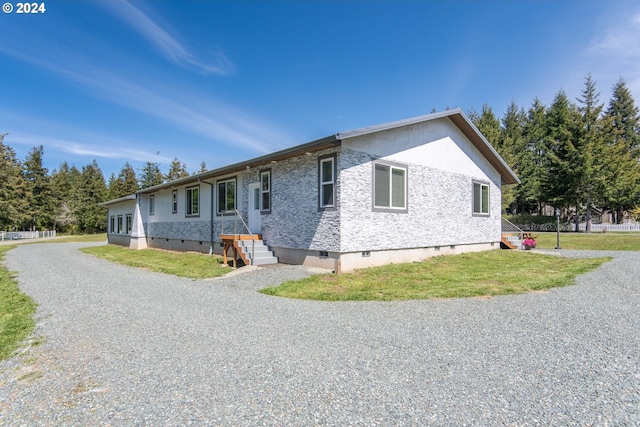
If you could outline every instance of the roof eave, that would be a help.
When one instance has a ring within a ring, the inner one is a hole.
[[[189,184],[195,182],[229,174],[252,167],[256,167],[265,165],[300,155],[338,146],[342,143],[335,134],[330,136],[292,147],[262,156],[230,165],[197,174],[187,177],[139,190],[138,194],[150,193],[164,189]]]
[[[501,175],[501,184],[518,184],[521,182],[512,170],[460,108],[455,108],[435,113],[363,128],[340,133],[336,135],[340,140],[347,139],[419,123],[443,118],[447,118],[453,122]]]
[[[105,202],[99,203],[99,206],[105,206],[105,207],[113,204],[120,203],[126,201],[132,200],[136,200],[136,196],[135,194],[131,194],[131,195],[124,196],[119,198],[113,199]]]

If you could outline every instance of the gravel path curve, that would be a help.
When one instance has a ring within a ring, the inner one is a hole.
[[[294,266],[259,268],[225,278],[209,280],[189,280],[112,264],[77,251],[87,243],[22,245],[6,254],[6,266],[17,272],[21,288],[39,303],[38,324],[34,336],[43,342],[26,349],[22,355],[0,363],[0,425],[184,426],[192,425],[640,425],[640,252],[608,252],[616,258],[592,273],[579,277],[577,286],[505,297],[396,302],[323,302],[290,300],[258,294],[255,289],[310,274],[305,268]],[[598,256],[604,253],[563,251],[563,256]]]

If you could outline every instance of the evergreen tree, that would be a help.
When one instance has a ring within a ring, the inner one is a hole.
[[[114,199],[137,193],[139,189],[137,178],[134,168],[127,161],[117,176],[117,177],[113,174],[109,181],[109,199]]]
[[[500,136],[497,142],[496,150],[517,175],[519,176],[525,160],[523,154],[525,143],[523,137],[523,130],[525,119],[525,112],[512,101],[509,105],[502,121],[502,126]],[[504,209],[517,211],[516,202],[517,186],[507,185],[509,186],[502,186],[502,204]]]
[[[200,171],[199,169],[198,173],[202,173],[207,172],[207,167],[205,162],[203,160],[200,165]]]
[[[492,108],[488,104],[484,104],[480,115],[472,113],[471,120],[478,129],[495,149],[499,144],[501,133],[500,122],[493,113]]]
[[[8,134],[2,134],[0,137],[0,229],[5,230],[14,230],[27,221],[29,217],[28,212],[30,195],[27,183],[22,173],[20,162],[16,159],[14,150],[10,147],[4,144],[4,137]]]
[[[30,218],[24,228],[33,229],[49,229],[53,227],[56,214],[57,205],[51,185],[51,181],[47,168],[43,167],[43,158],[44,150],[42,145],[32,149],[28,154],[23,164],[23,169],[25,178],[28,184],[31,195],[29,212]]]
[[[612,96],[604,118],[608,133],[606,149],[607,166],[605,182],[607,205],[614,213],[614,222],[618,223],[622,221],[624,211],[640,205],[640,118],[634,99],[622,78],[614,86]]]
[[[638,107],[635,104],[634,99],[624,80],[620,79],[614,86],[611,99],[605,115],[612,120],[611,127],[612,135],[614,143],[624,142],[635,158],[640,160],[640,119]]]
[[[545,147],[545,139],[547,135],[546,118],[546,108],[537,97],[528,110],[522,130],[524,146],[520,158],[519,176],[521,183],[516,189],[516,196],[521,212],[535,212],[540,215],[546,203],[543,184],[547,180],[546,175],[548,164],[548,159]]]
[[[167,182],[172,181],[189,176],[185,164],[179,161],[175,156],[169,167],[169,171],[164,177],[164,181]]]
[[[139,178],[139,188],[143,189],[162,184],[163,182],[163,175],[161,171],[158,163],[147,161],[141,171]]]
[[[51,181],[57,206],[56,210],[57,214],[54,218],[54,227],[62,231],[74,233],[78,232],[79,228],[76,211],[79,204],[78,197],[81,180],[81,173],[74,164],[70,168],[68,162],[63,162],[60,166],[58,170],[54,170],[51,176]]]
[[[599,95],[596,91],[596,85],[589,74],[585,80],[585,87],[582,92],[582,97],[578,99],[581,118],[574,158],[574,188],[576,199],[576,206],[585,205],[586,231],[591,232],[591,221],[593,205],[603,205],[605,190],[604,149],[605,145],[603,123],[600,118],[604,105],[599,103]]]
[[[546,120],[548,131],[545,140],[545,152],[547,156],[547,171],[543,180],[544,195],[543,199],[556,208],[568,208],[577,205],[576,195],[574,191],[576,184],[576,174],[574,170],[574,162],[577,156],[576,137],[580,117],[576,107],[569,100],[565,93],[562,89],[556,95],[546,114]]]
[[[96,161],[94,159],[92,163],[82,168],[80,185],[78,189],[78,205],[76,211],[79,229],[80,232],[87,233],[94,233],[106,230],[106,209],[98,205],[106,200],[107,189],[103,174]]]

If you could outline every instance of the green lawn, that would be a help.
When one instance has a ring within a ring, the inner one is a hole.
[[[640,251],[640,233],[620,233],[616,232],[600,233],[578,233],[569,232],[565,233],[560,233],[560,245],[562,249],[591,250],[613,250]],[[557,241],[557,233],[541,233],[532,233],[536,238],[538,248],[545,249],[552,249],[556,247]]]
[[[18,346],[20,342],[27,338],[33,330],[35,326],[35,322],[33,318],[36,308],[35,302],[28,296],[20,292],[16,281],[13,274],[6,269],[3,264],[0,264],[0,359],[4,359],[10,357]],[[9,245],[7,246],[0,246],[0,261],[4,260],[4,254],[14,246]]]
[[[59,242],[63,243],[68,242],[105,242],[107,238],[107,233],[100,233],[98,234],[72,235],[66,236],[60,236],[56,239],[51,242]]]
[[[222,257],[217,255],[209,255],[192,252],[174,252],[151,249],[134,250],[114,245],[81,248],[83,252],[125,265],[144,268],[153,271],[195,279],[210,278],[221,276],[232,270],[222,264]]]
[[[397,264],[359,270],[349,273],[337,275],[333,274],[317,275],[303,280],[287,282],[279,286],[263,289],[263,294],[294,298],[333,301],[356,300],[398,300],[492,296],[536,291],[573,284],[576,276],[593,270],[611,258],[571,259],[522,251],[494,250],[478,253],[434,257],[419,263]]]

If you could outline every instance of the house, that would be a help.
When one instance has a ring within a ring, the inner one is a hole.
[[[256,158],[141,190],[133,195],[103,203],[108,209],[108,242],[138,249],[147,247],[219,253],[237,250],[238,256],[251,263],[276,262],[310,265],[343,271],[383,264],[419,261],[434,255],[498,249],[501,238],[501,185],[519,183],[515,174],[459,108],[442,112],[340,133]],[[254,246],[253,259],[249,247]]]

